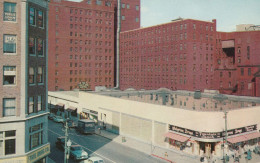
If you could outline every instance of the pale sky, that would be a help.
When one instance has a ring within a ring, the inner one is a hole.
[[[228,32],[231,31],[235,31],[236,25],[241,24],[249,24],[260,25],[260,0],[141,0],[141,26],[144,27],[170,22],[170,21],[179,17],[210,21],[213,19],[217,19],[217,31],[224,31]],[[76,1],[81,1],[79,0],[73,0]]]

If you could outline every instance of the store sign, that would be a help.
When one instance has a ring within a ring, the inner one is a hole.
[[[36,161],[44,157],[50,153],[50,144],[47,145],[43,147],[28,155],[28,162],[31,163]]]
[[[183,127],[178,127],[173,125],[169,125],[169,130],[188,135],[195,137],[207,139],[223,138],[225,136],[225,132],[201,132],[188,129],[182,128]],[[255,125],[250,125],[252,126],[248,126],[234,129],[230,130],[227,131],[228,136],[236,135],[239,134],[249,132],[256,130],[257,130],[257,126]]]
[[[5,43],[16,43],[16,36],[12,35],[6,35],[4,36],[5,38],[4,39]]]
[[[7,21],[16,21],[16,13],[6,12],[4,12],[4,20]]]

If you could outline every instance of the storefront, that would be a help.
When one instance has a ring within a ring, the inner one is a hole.
[[[197,155],[209,157],[212,156],[221,156],[223,148],[222,145],[224,141],[225,136],[225,132],[204,132],[196,131],[172,125],[169,125],[169,132],[164,135],[168,139],[169,147],[170,148],[181,150],[185,152]],[[233,129],[227,131],[228,136],[227,140],[229,144],[227,153],[232,154],[239,150],[242,147],[244,152],[250,149],[252,150],[258,145],[259,141],[260,134],[257,130],[257,125],[251,125],[249,126]]]
[[[48,144],[34,151],[27,156],[27,163],[46,163],[47,161],[46,162],[48,154],[50,154],[50,144]]]

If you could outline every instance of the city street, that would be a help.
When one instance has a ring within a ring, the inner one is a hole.
[[[126,163],[130,163],[147,162],[152,163],[165,162],[141,152],[125,146],[121,145],[106,138],[99,136],[95,134],[91,135],[84,135],[79,133],[74,129],[70,129],[69,132],[69,138],[72,140],[73,144],[80,144],[84,149],[91,156],[98,156],[102,158],[103,158],[106,163],[112,163],[116,162],[119,163],[123,162]],[[64,136],[64,129],[62,124],[60,123],[56,123],[50,120],[49,121],[48,137],[50,144],[51,142],[51,153],[49,156],[51,159],[57,163],[59,163],[63,162],[64,158],[64,151],[60,150],[61,149],[56,148],[55,144],[57,137],[62,136]],[[71,159],[69,161],[70,163],[77,162]]]

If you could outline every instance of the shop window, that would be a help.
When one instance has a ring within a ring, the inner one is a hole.
[[[16,53],[16,35],[4,35],[3,48],[3,52],[6,53]]]
[[[28,110],[29,108],[28,113],[29,114],[34,112],[34,97],[29,97],[29,105]]]
[[[36,16],[35,9],[31,7],[30,8],[30,14],[29,21],[30,25],[36,26],[35,25],[37,24],[35,23],[36,21],[35,17],[36,18],[35,14]]]
[[[16,21],[16,3],[4,2],[4,21]]]
[[[38,38],[38,43],[37,50],[38,56],[43,57],[44,55],[44,48],[43,50],[44,46],[44,41],[42,39]]]
[[[43,67],[38,67],[37,81],[39,83],[43,83],[43,73],[44,75],[43,70],[44,70]]]
[[[16,102],[15,98],[4,98],[3,101],[3,115],[4,117],[11,116],[15,116],[16,114]]]
[[[34,84],[35,82],[35,69],[33,67],[29,67],[29,84]]]
[[[42,98],[43,100],[42,96],[38,96],[38,100],[37,105],[38,103],[37,107],[37,111],[39,111],[43,110],[43,102]]]
[[[29,142],[30,146],[29,145],[30,150],[34,148],[39,146],[39,145],[43,144],[43,123],[30,127],[29,132],[30,130],[30,138]]]
[[[4,66],[3,69],[3,85],[12,85],[16,84],[16,67],[14,66]]]
[[[35,55],[36,53],[35,54],[36,49],[35,51],[36,47],[36,44],[35,43],[36,39],[32,37],[29,37],[29,54],[31,55]]]
[[[43,11],[38,11],[38,26],[42,28],[44,27],[44,18]]]

